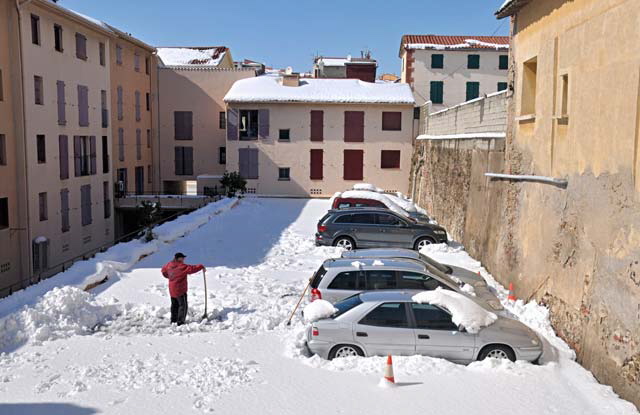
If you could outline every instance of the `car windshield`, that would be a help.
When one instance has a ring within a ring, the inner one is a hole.
[[[423,254],[420,254],[420,258],[425,262],[440,271],[446,274],[452,274],[453,271],[451,267],[447,265],[441,263]]]
[[[326,273],[327,272],[323,265],[321,266],[312,277],[311,286],[312,288],[316,288],[320,285],[319,284],[323,277]]]
[[[359,294],[354,295],[346,298],[334,304],[334,307],[339,310],[331,316],[335,318],[343,314],[364,302],[360,298]]]

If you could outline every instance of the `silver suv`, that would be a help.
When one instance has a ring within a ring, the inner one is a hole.
[[[447,243],[447,233],[445,229],[435,224],[420,223],[383,208],[347,208],[349,209],[330,210],[318,223],[315,238],[315,245],[338,246],[348,250],[359,248],[391,247],[408,248],[418,250],[430,243]]]

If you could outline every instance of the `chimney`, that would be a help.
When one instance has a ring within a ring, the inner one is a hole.
[[[300,84],[300,77],[299,73],[295,73],[291,72],[292,73],[286,73],[282,75],[282,84],[283,86],[292,87],[298,87]]]

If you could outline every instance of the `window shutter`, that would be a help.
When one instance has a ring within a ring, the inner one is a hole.
[[[345,111],[344,116],[345,121],[344,128],[344,142],[364,142],[364,111]]]
[[[118,131],[118,151],[119,161],[123,161],[125,160],[124,141],[124,132],[123,128],[119,128]]]
[[[61,125],[66,125],[66,119],[65,84],[63,81],[57,81],[56,86],[57,84],[57,96],[58,124]]]
[[[79,136],[74,136],[74,173],[75,177],[77,177],[81,176],[82,167],[81,150],[81,137]]]
[[[381,168],[400,168],[400,154],[401,154],[399,150],[381,150]]]
[[[310,111],[311,118],[310,129],[310,141],[323,141],[323,111],[315,110]]]
[[[310,149],[310,180],[323,180],[323,149]]]
[[[269,138],[269,109],[260,109],[258,112],[258,137],[261,139],[265,139]]]
[[[123,118],[123,90],[121,86],[117,86],[117,114],[118,120],[122,120]]]
[[[227,140],[238,140],[238,110],[230,108],[227,112]]]
[[[70,229],[69,222],[69,202],[68,193],[69,195],[68,189],[63,189],[60,191],[61,209],[61,231],[66,232]]]
[[[401,131],[402,112],[382,112],[382,130],[393,131]]]
[[[96,137],[94,136],[90,136],[90,173],[91,175],[95,175],[97,171],[97,158],[96,141]]]
[[[250,149],[242,148],[240,149],[239,150],[239,173],[242,178],[247,179],[249,178],[249,161],[248,150]]]
[[[139,91],[135,91],[135,113],[136,121],[140,121],[141,119],[140,97],[140,93]]]
[[[75,37],[76,39],[76,54],[77,58],[85,60],[86,58],[87,60],[86,47],[86,37],[79,33],[76,33]]]
[[[191,147],[185,147],[183,148],[184,166],[184,174],[187,175],[193,175],[193,148]]]
[[[137,160],[141,160],[142,156],[141,148],[142,148],[141,134],[141,130],[140,129],[136,129],[136,158]]]
[[[76,88],[78,89],[78,98],[79,120],[79,126],[89,126],[88,107],[88,87],[80,85]]]
[[[68,137],[65,135],[59,135],[59,157],[60,177],[61,181],[69,178],[68,147]]]
[[[175,154],[174,158],[175,168],[175,175],[182,175],[184,170],[183,155],[183,147],[175,147]]]
[[[363,180],[363,150],[344,150],[344,155],[343,178],[346,180]]]

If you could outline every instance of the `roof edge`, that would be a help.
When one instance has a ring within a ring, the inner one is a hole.
[[[521,8],[530,2],[532,0],[511,0],[506,3],[499,9],[494,13],[497,19],[500,19],[511,16],[518,12]]]

